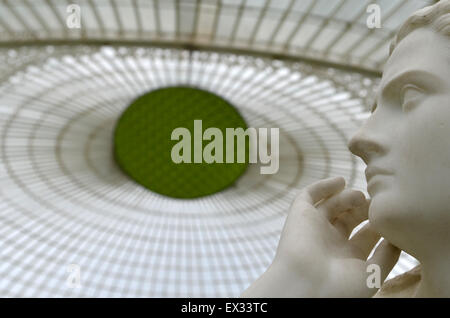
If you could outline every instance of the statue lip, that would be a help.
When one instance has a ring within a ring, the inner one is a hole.
[[[366,178],[367,182],[376,175],[390,175],[394,174],[392,172],[385,169],[374,166],[368,166],[365,171]]]

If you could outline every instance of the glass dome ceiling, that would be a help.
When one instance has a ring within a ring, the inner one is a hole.
[[[75,1],[35,0],[1,0],[0,5],[0,31],[2,44],[9,45],[13,43],[21,45],[42,41],[49,42],[72,42],[81,40],[85,43],[125,42],[129,45],[136,41],[138,44],[179,47],[184,45],[217,51],[223,50],[241,53],[248,51],[252,53],[288,56],[296,58],[356,67],[376,71],[380,71],[386,59],[388,45],[397,28],[412,12],[435,1],[429,0],[301,0],[112,0],[79,0]],[[78,4],[82,10],[80,30],[66,28],[67,6],[73,3]],[[367,6],[372,3],[380,4],[382,28],[369,29],[366,24],[367,16]]]
[[[0,4],[0,271],[0,296],[94,296],[98,297],[237,296],[264,271],[272,260],[287,210],[298,189],[320,178],[343,175],[349,186],[365,191],[363,164],[347,150],[346,142],[367,117],[393,32],[409,14],[433,1],[352,1],[236,0],[232,1],[182,0],[178,1],[100,0],[93,1],[3,0]],[[193,200],[172,199],[151,192],[135,184],[120,171],[111,156],[113,127],[122,112],[138,96],[155,88],[189,85],[213,92],[235,105],[250,127],[280,127],[280,171],[274,175],[261,175],[257,166],[251,165],[235,186],[214,195]],[[383,29],[368,29],[365,23],[367,5],[374,2],[381,6]],[[66,28],[67,5],[75,2],[81,7],[81,29]],[[81,288],[67,288],[67,269],[70,264],[78,264],[81,274]],[[390,277],[412,268],[418,261],[403,253]]]

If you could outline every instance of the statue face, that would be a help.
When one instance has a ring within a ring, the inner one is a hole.
[[[416,256],[423,254],[430,250],[430,243],[442,244],[450,242],[450,42],[449,38],[435,32],[426,26],[414,31],[401,40],[386,64],[377,98],[377,105],[371,116],[349,143],[349,147],[352,152],[363,159],[367,166],[368,192],[372,198],[369,210],[369,218],[374,228],[394,244]]]

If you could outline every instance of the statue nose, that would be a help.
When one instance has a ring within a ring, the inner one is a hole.
[[[371,156],[379,154],[383,151],[383,147],[376,141],[372,138],[367,135],[364,131],[361,130],[351,138],[348,145],[349,150],[355,155],[359,157],[367,164]]]
[[[360,156],[361,150],[362,149],[361,144],[361,139],[359,133],[357,134],[355,134],[350,140],[347,145],[350,151],[355,155]]]

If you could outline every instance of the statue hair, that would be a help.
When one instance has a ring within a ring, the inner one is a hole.
[[[441,0],[433,5],[422,8],[411,15],[402,25],[391,43],[390,48],[389,55],[391,55],[393,51],[400,41],[413,31],[421,27],[429,26],[435,31],[446,36],[450,36],[450,0]]]

